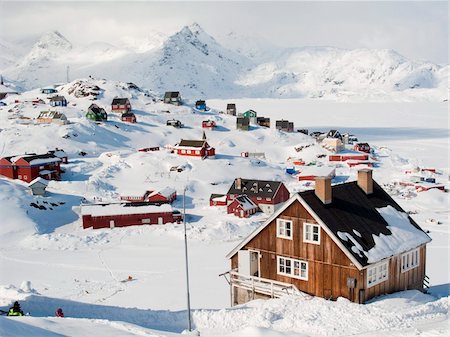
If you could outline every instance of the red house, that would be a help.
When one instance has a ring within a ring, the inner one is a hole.
[[[41,177],[48,180],[59,180],[61,171],[60,165],[61,159],[50,153],[37,155],[25,155],[6,157],[0,159],[0,175],[2,175],[12,179],[18,179],[29,183],[38,177]]]
[[[111,109],[112,112],[123,113],[124,113],[128,112],[132,110],[131,104],[128,98],[114,98],[112,102]]]
[[[224,194],[211,194],[209,201],[210,206],[226,206],[227,204],[227,196]]]
[[[273,214],[278,208],[282,206],[285,201],[289,199],[290,195],[289,192],[282,182],[255,180],[236,178],[227,193],[227,204],[229,204],[236,198],[241,195],[246,195],[254,203],[258,206],[261,211],[267,214]]]
[[[162,189],[155,191],[147,191],[142,195],[124,195],[119,198],[124,201],[135,202],[147,202],[157,204],[172,203],[177,197],[176,190],[170,187],[166,187]]]
[[[249,198],[245,195],[242,195],[235,198],[234,199],[227,207],[227,213],[229,214],[233,214],[238,217],[243,218],[247,218],[254,214],[258,211],[258,206]]]
[[[338,161],[357,160],[368,160],[369,158],[368,154],[359,152],[349,152],[347,153],[340,153],[332,155],[329,155],[329,161]]]
[[[88,228],[92,227],[93,229],[121,227],[139,225],[160,225],[168,223],[180,223],[182,220],[182,214],[178,211],[174,211],[170,205],[165,204],[160,206],[150,205],[136,206],[132,204],[94,204],[82,206],[81,211],[82,216],[83,228]]]
[[[217,126],[215,121],[207,120],[206,121],[202,121],[202,128],[208,128],[212,129],[216,127]]]
[[[126,112],[121,115],[121,121],[132,123],[136,123],[137,122],[135,114],[131,112]]]
[[[181,140],[179,144],[175,145],[174,150],[178,155],[187,156],[192,156],[204,158],[213,157],[215,156],[215,149],[209,146],[206,140]]]

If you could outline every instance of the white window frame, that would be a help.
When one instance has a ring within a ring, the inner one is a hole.
[[[277,256],[277,274],[294,278],[307,281],[308,279],[308,262],[302,260],[294,259],[282,256]],[[283,267],[283,271],[280,270],[280,267]],[[296,270],[298,270],[297,275]]]
[[[420,252],[419,248],[417,248],[413,250],[408,252],[401,255],[401,273],[406,272],[419,266],[420,264]]]
[[[143,224],[151,224],[151,219],[143,219],[141,220]]]
[[[389,261],[385,261],[377,264],[371,267],[367,268],[366,278],[366,282],[367,288],[369,288],[376,285],[381,283],[389,279]]]
[[[200,153],[200,151],[199,150],[195,150],[195,154],[199,155]]]
[[[182,154],[185,154],[186,152],[183,148],[181,151]]]
[[[191,154],[191,150],[186,150],[187,155],[188,154]]]
[[[293,238],[293,223],[291,220],[281,219],[276,219],[276,234],[277,238],[280,238],[292,240]],[[286,232],[288,229],[291,235],[287,235]],[[289,225],[289,229],[285,228],[288,223]]]
[[[315,244],[320,245],[321,237],[321,229],[319,224],[311,223],[305,223],[307,222],[303,223],[303,242]],[[308,227],[311,228],[311,239],[308,239],[307,237],[308,232],[309,234]],[[317,228],[317,233],[314,233],[314,229]],[[314,236],[317,235],[317,240],[314,239]]]

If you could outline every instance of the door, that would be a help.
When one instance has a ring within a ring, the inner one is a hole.
[[[158,224],[161,225],[163,224],[163,219],[164,218],[160,217],[158,219]]]
[[[245,276],[255,276],[259,277],[259,252],[255,251],[243,250],[239,251],[238,252],[238,270],[239,274],[241,274]]]
[[[114,228],[115,227],[115,223],[114,220],[110,220],[110,228]]]

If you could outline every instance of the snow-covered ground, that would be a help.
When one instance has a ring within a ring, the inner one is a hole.
[[[96,230],[82,230],[79,206],[81,199],[116,200],[121,193],[140,193],[147,189],[174,187],[179,196],[173,207],[181,210],[184,186],[186,191],[191,287],[194,326],[204,335],[256,336],[391,335],[448,335],[449,257],[449,194],[436,190],[418,193],[411,188],[392,188],[394,197],[432,237],[427,252],[427,271],[432,287],[429,295],[411,291],[385,296],[366,305],[357,305],[342,299],[332,302],[317,298],[288,298],[255,302],[229,309],[229,286],[219,274],[230,269],[225,254],[265,219],[262,213],[247,219],[238,219],[221,208],[211,208],[208,201],[211,193],[225,193],[235,177],[282,180],[291,192],[312,187],[285,174],[289,156],[322,165],[327,160],[316,155],[328,153],[310,137],[299,133],[286,134],[271,128],[253,127],[249,132],[235,131],[235,118],[217,113],[226,109],[226,100],[206,100],[211,112],[194,114],[190,106],[174,107],[153,101],[152,93],[129,88],[125,83],[100,80],[90,81],[105,90],[96,102],[108,109],[114,96],[130,97],[138,123],[133,125],[121,122],[117,115],[109,114],[109,122],[97,124],[84,119],[85,110],[93,102],[69,94],[70,84],[59,89],[69,100],[68,108],[60,108],[72,123],[66,126],[21,124],[17,116],[33,118],[49,106],[34,107],[29,103],[13,103],[13,98],[7,98],[8,106],[0,108],[0,156],[46,151],[60,146],[70,155],[61,182],[50,181],[47,197],[31,196],[23,183],[0,178],[0,212],[2,219],[0,230],[0,307],[4,310],[17,298],[32,317],[0,320],[0,335],[84,335],[88,327],[100,335],[123,336],[168,336],[186,329],[183,226],[175,224]],[[233,100],[240,112],[250,108],[273,120],[284,118],[295,122],[295,126],[313,131],[335,128],[355,135],[372,146],[379,161],[374,173],[375,180],[388,185],[405,176],[403,172],[416,166],[438,169],[436,180],[449,187],[448,142],[449,137],[447,105],[443,103],[335,103],[303,100],[257,99]],[[216,158],[203,160],[178,157],[162,147],[176,144],[181,138],[201,139],[201,121],[212,118],[219,126],[213,131],[206,131],[209,144],[216,148]],[[355,179],[356,170],[342,165],[336,165],[337,183]],[[240,157],[242,151],[265,152],[265,160]],[[166,125],[166,119],[178,119],[186,126],[180,130]],[[69,319],[50,318],[57,307],[62,307]],[[27,98],[46,97],[35,90],[19,96],[22,102]],[[137,148],[160,146],[162,151],[142,153]],[[171,166],[185,167],[183,172],[169,172]],[[293,147],[313,144],[299,152]],[[46,210],[33,207],[32,203],[44,206]]]

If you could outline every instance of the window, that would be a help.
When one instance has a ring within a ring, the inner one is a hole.
[[[308,280],[308,263],[305,261],[278,256],[277,259],[277,274],[287,276],[304,280]]]
[[[182,151],[181,149],[181,153],[184,154],[187,152],[183,149]]]
[[[25,175],[24,174],[23,179],[27,179],[27,175]]]
[[[266,198],[266,201],[271,201],[271,198]]]
[[[262,198],[261,197],[257,197],[257,200],[262,200]]]
[[[418,248],[402,255],[401,258],[401,272],[405,272],[419,266],[420,262],[419,248]]]
[[[187,154],[191,154],[191,150],[187,150],[187,152],[186,150]]]
[[[196,149],[195,154],[199,155],[201,153],[199,152],[201,151],[197,150]]]
[[[277,237],[281,238],[290,239],[292,240],[292,221],[281,219],[277,219]]]
[[[375,285],[387,280],[388,278],[388,261],[377,264],[377,265],[374,266],[367,269],[367,286],[368,288]]]
[[[150,219],[142,219],[142,223],[149,223],[147,224],[151,223],[151,220]]]
[[[304,223],[303,232],[303,241],[309,243],[320,244],[320,226],[316,224]]]

